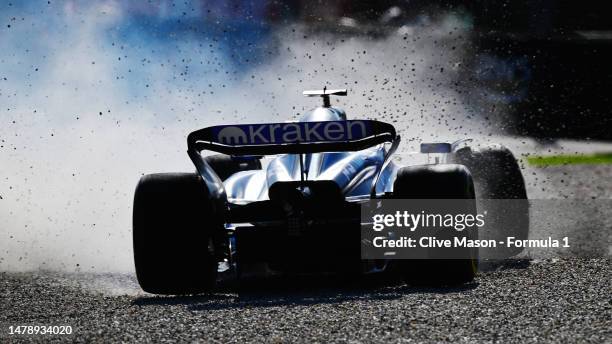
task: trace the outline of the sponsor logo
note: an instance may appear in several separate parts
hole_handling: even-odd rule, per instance
[[[264,144],[303,143],[345,141],[357,140],[369,136],[371,131],[369,121],[352,120],[346,121],[307,122],[291,123],[283,123],[261,124],[226,126],[218,127],[216,135],[218,143],[230,145]]]
[[[218,142],[226,144],[246,144],[247,140],[247,136],[244,131],[240,128],[236,126],[227,126],[220,130],[217,135]]]

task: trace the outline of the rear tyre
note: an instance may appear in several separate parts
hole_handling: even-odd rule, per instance
[[[214,155],[206,156],[204,159],[211,167],[223,182],[225,180],[234,174],[241,171],[256,170],[260,170],[262,167],[260,159],[236,160],[229,156],[221,154],[216,154]]]
[[[400,199],[474,199],[475,195],[472,178],[468,170],[463,165],[449,164],[437,164],[435,165],[411,166],[401,168],[398,172],[394,185],[393,198]],[[405,280],[411,285],[457,285],[472,282],[477,272],[478,253],[476,249],[466,248],[468,259],[412,259],[399,261],[400,270]],[[468,211],[475,212],[475,202],[471,202]],[[431,253],[435,255],[435,251]]]
[[[215,285],[217,270],[217,262],[213,240],[214,235],[223,229],[222,217],[214,212],[214,207],[208,196],[208,191],[199,176],[193,173],[165,173],[147,175],[141,178],[135,192],[133,216],[133,244],[136,275],[139,283],[144,291],[156,294],[195,294],[211,291]]]
[[[500,145],[490,145],[476,149],[468,147],[459,150],[450,157],[453,162],[466,166],[474,178],[476,197],[479,201],[493,199],[518,200],[509,202],[486,203],[488,222],[481,231],[484,239],[493,239],[497,241],[505,241],[507,237],[512,236],[520,240],[528,239],[529,231],[529,207],[525,183],[518,163],[511,151]],[[488,258],[501,259],[510,257],[520,253],[523,248],[511,248],[503,249],[499,247],[495,249],[481,249],[481,255]]]

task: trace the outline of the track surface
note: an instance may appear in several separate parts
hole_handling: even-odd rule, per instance
[[[146,295],[109,296],[91,291],[86,276],[53,276],[41,274],[0,274],[0,293],[3,297],[0,319],[6,339],[8,325],[27,324],[57,324],[72,325],[73,335],[53,338],[59,340],[108,342],[127,341],[146,341],[289,342],[457,342],[461,343],[484,342],[520,343],[533,342],[599,343],[612,341],[612,307],[610,284],[612,274],[610,262],[602,259],[582,260],[567,260],[535,262],[520,261],[481,274],[476,283],[457,289],[418,289],[399,284],[391,285],[369,281],[287,281],[267,285],[259,282],[246,291],[226,292],[211,296],[185,297],[157,297]],[[49,336],[13,337],[9,340],[49,340]],[[109,277],[131,279],[124,276]],[[65,283],[64,278],[74,281]]]

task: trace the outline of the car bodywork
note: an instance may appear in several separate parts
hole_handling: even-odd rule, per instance
[[[398,166],[390,159],[401,141],[392,125],[374,120],[348,120],[343,110],[330,106],[329,95],[346,95],[346,90],[325,90],[319,91],[305,91],[306,96],[322,96],[324,105],[305,113],[299,122],[231,125],[209,127],[191,133],[188,138],[188,153],[208,189],[218,211],[223,212],[228,244],[225,268],[235,267],[237,261],[242,268],[250,263],[264,262],[274,270],[351,270],[350,266],[369,272],[383,269],[379,262],[365,262],[360,259],[360,203],[373,199],[384,198],[391,193]],[[222,181],[201,154],[205,149],[229,155],[236,160],[260,159],[262,155],[275,155],[263,169],[239,171]],[[453,148],[449,143],[423,144],[424,153],[448,153]]]

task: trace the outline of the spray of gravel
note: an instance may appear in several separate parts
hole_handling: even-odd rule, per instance
[[[130,26],[134,18],[119,2],[105,2],[82,9],[69,2],[60,4],[3,5],[0,38],[0,271],[46,270],[91,273],[133,271],[131,231],[132,192],[141,175],[154,172],[194,170],[185,152],[187,133],[207,125],[237,122],[282,121],[295,118],[316,103],[301,96],[302,89],[329,87],[349,88],[349,97],[335,101],[347,110],[349,117],[376,118],[394,123],[402,135],[406,149],[413,149],[417,140],[450,139],[488,132],[461,97],[470,87],[461,83],[468,33],[452,15],[430,24],[408,25],[377,38],[362,36],[313,33],[299,25],[269,28],[268,33],[245,45],[259,50],[236,55],[225,45],[223,36],[158,31],[155,35]]]

